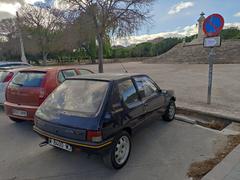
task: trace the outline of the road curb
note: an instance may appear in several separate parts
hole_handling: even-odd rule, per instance
[[[240,145],[239,145],[233,149],[223,160],[208,173],[201,179],[204,180],[223,180],[229,175],[233,175],[235,174],[230,172],[234,171],[234,167],[240,164]]]
[[[231,116],[225,116],[227,115],[212,112],[208,112],[200,110],[188,108],[180,106],[178,106],[177,108],[177,112],[178,111],[182,112],[181,111],[189,113],[196,113],[200,115],[206,116],[210,116],[215,118],[219,118],[222,119],[236,122],[240,122],[240,118],[235,117]]]
[[[188,117],[176,114],[175,119],[179,121],[185,122],[191,124],[196,124],[196,121],[189,118]]]

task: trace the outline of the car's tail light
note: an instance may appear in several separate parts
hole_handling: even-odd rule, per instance
[[[40,88],[39,97],[40,99],[44,98],[46,93],[44,88]]]
[[[42,81],[41,85],[39,86],[41,87],[40,90],[39,94],[40,104],[42,103],[46,95],[46,91],[44,87],[44,86],[46,82],[46,76]]]
[[[87,140],[93,142],[101,142],[102,140],[102,132],[100,131],[87,131]]]
[[[13,72],[9,72],[8,74],[3,81],[3,83],[9,82],[12,78],[14,74]]]

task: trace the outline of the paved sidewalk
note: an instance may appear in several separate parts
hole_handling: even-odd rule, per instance
[[[187,102],[177,101],[177,107],[183,110],[185,110],[191,112],[196,112],[202,114],[208,115],[220,118],[220,119],[224,119],[237,122],[240,122],[240,111],[231,111],[219,108],[217,108],[211,105],[203,104],[198,104],[194,102],[188,103],[190,102]]]
[[[240,178],[240,145],[239,145],[226,157],[211,171],[205,176],[201,179],[204,180],[239,180]]]

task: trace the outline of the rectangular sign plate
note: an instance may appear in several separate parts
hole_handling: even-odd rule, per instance
[[[63,149],[67,151],[72,152],[72,146],[70,145],[57,140],[49,138],[49,139],[48,143],[53,146]]]
[[[27,117],[27,112],[25,111],[13,109],[12,112],[12,114],[16,116]]]
[[[221,40],[220,36],[215,36],[217,37],[208,37],[204,38],[204,43],[203,44],[205,48],[220,47],[221,45]]]

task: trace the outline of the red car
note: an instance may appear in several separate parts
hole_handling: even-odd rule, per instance
[[[7,87],[6,92],[6,100],[4,104],[6,115],[12,120],[16,122],[20,122],[24,120],[28,120],[33,121],[34,119],[35,113],[38,108],[50,93],[63,82],[64,82],[65,78],[75,76],[80,74],[93,73],[86,69],[77,68],[71,67],[42,67],[40,68],[32,68],[25,70],[19,71],[15,77],[11,81]]]

